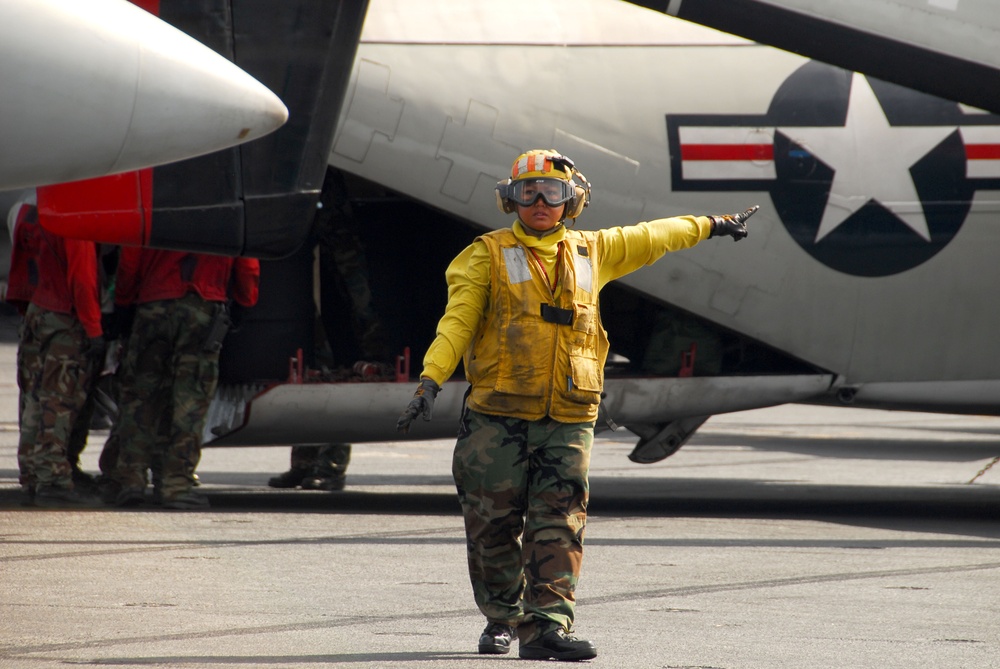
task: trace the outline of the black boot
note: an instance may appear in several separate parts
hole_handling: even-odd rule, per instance
[[[302,482],[310,473],[310,469],[306,468],[293,468],[288,471],[269,479],[268,484],[269,487],[285,489],[294,488],[298,487]]]
[[[301,486],[303,490],[340,491],[344,489],[346,481],[346,475],[342,474],[333,474],[327,477],[310,475],[301,481]]]
[[[85,494],[73,489],[54,486],[38,486],[35,491],[34,504],[39,507],[58,508],[95,507],[99,505],[99,499],[94,496]]]
[[[512,641],[517,638],[516,628],[500,623],[489,622],[479,639],[478,654],[508,654]]]
[[[580,639],[567,633],[560,628],[548,633],[529,643],[521,643],[519,650],[519,656],[523,659],[535,659],[542,660],[551,659],[571,661],[592,659],[596,657],[597,653],[595,646],[589,641]]]
[[[73,466],[71,472],[71,476],[74,488],[80,492],[90,495],[95,495],[99,493],[98,485],[95,478],[82,470],[77,466]]]

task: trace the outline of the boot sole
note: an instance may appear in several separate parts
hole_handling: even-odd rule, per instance
[[[503,647],[490,644],[480,644],[478,651],[480,655],[499,655],[508,654],[511,648],[507,647]]]
[[[597,652],[583,650],[577,651],[557,652],[542,648],[535,649],[529,646],[519,648],[519,656],[521,659],[542,660],[554,659],[561,661],[577,661],[588,660],[596,658]]]

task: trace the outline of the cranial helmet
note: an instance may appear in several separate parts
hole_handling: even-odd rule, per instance
[[[565,204],[563,219],[576,219],[589,204],[591,186],[582,173],[575,169],[573,161],[554,150],[534,149],[521,154],[513,163],[510,178],[497,183],[496,194],[498,208],[505,213],[514,213],[517,205],[530,206],[541,196],[550,207]]]

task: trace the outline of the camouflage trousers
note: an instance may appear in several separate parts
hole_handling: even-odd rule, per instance
[[[82,325],[73,315],[57,313],[30,304],[21,327],[21,336],[17,353],[17,379],[20,391],[20,431],[18,458],[21,484],[25,486],[52,486],[72,489],[71,465],[67,455],[67,449],[77,418],[87,401],[91,371],[84,352],[88,345],[88,339]]]
[[[109,439],[117,440],[119,449],[114,478],[124,488],[145,488],[148,481],[147,472],[155,463],[162,476],[159,489],[166,500],[189,491],[194,483],[194,473],[200,458],[202,434],[208,409],[218,382],[218,352],[205,351],[204,346],[213,318],[216,303],[206,301],[193,293],[179,299],[156,301],[139,305],[121,365],[119,415]]]
[[[522,644],[558,628],[573,631],[575,591],[580,574],[589,490],[588,476],[594,423],[565,424],[547,418],[534,421],[482,414],[465,408],[453,459],[453,473],[465,521],[469,571],[476,604],[489,621],[517,626]]]

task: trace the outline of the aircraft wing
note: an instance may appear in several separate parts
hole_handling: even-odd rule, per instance
[[[1000,88],[996,84],[1000,68],[1000,51],[996,47],[1000,33],[1000,11],[988,0],[799,0],[631,0],[636,4],[828,63],[1000,114]]]

